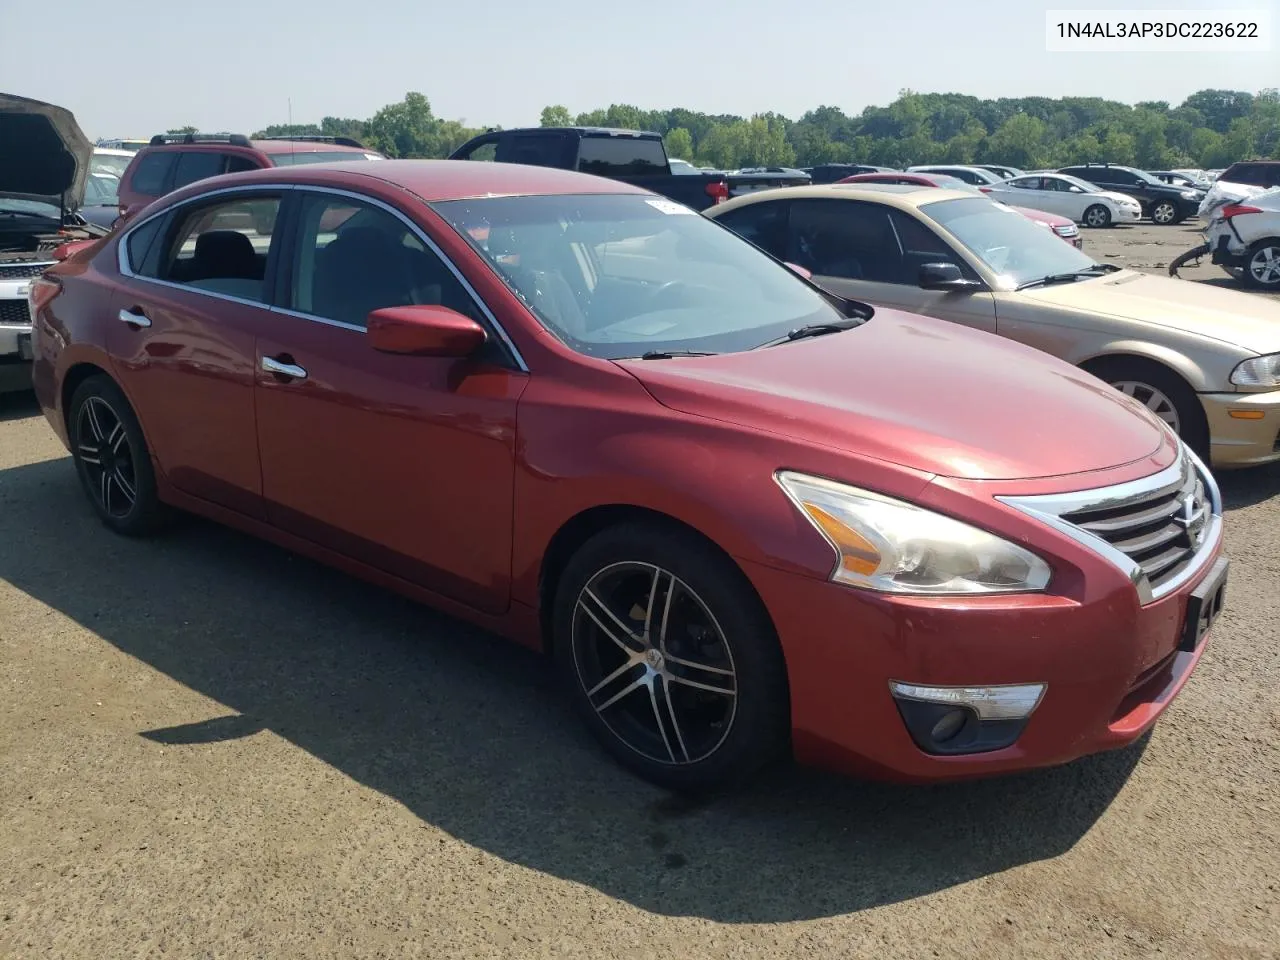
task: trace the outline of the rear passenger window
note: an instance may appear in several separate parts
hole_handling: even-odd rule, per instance
[[[224,173],[227,157],[222,153],[203,151],[183,151],[178,154],[173,189],[177,189],[191,183]]]
[[[418,305],[443,305],[484,323],[475,303],[445,263],[398,218],[384,210],[352,199],[312,194],[303,199],[298,219],[299,231],[292,273],[291,309],[364,329],[369,313],[383,307]]]
[[[266,263],[273,236],[273,226],[280,202],[278,197],[253,196],[190,208],[180,213],[166,253],[158,265],[157,278],[212,293],[265,303],[270,299],[265,283]]]
[[[137,166],[131,178],[131,185],[134,190],[146,196],[160,196],[169,191],[169,184],[175,159],[175,153],[170,151],[145,154],[138,159]]]
[[[259,169],[259,165],[250,159],[240,155],[228,155],[227,160],[226,173],[244,172],[252,170]]]
[[[131,232],[126,241],[127,260],[132,271],[141,275],[147,275],[149,257],[167,217],[158,216]]]
[[[552,167],[562,166],[565,147],[565,138],[560,135],[518,134],[501,141],[495,155],[500,162],[505,162]]]
[[[578,168],[582,172],[605,177],[638,176],[664,172],[667,167],[666,155],[660,140],[615,136],[583,137],[580,142]]]

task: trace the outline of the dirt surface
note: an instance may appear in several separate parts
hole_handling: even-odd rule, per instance
[[[220,957],[997,958],[1280,957],[1280,504],[1280,468],[1223,476],[1233,580],[1228,605],[1199,671],[1153,734],[1136,748],[1017,778],[941,788],[892,788],[784,770],[742,796],[690,807],[619,771],[591,744],[559,699],[539,658],[346,577],[216,526],[194,521],[157,541],[124,541],[95,523],[67,456],[28,398],[6,398],[0,417],[0,958]],[[1152,269],[1196,241],[1185,229],[1143,227],[1086,233],[1089,252]]]

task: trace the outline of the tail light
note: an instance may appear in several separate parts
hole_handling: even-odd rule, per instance
[[[713,201],[713,205],[727,201],[729,198],[729,189],[726,181],[722,180],[708,183],[705,188],[705,192]]]
[[[43,276],[33,280],[30,285],[28,296],[33,319],[38,312],[52,301],[62,290],[61,282],[53,278]]]
[[[989,194],[993,188],[985,186],[980,186],[978,189],[985,194]]]
[[[1229,219],[1238,215],[1261,213],[1262,209],[1254,206],[1238,204],[1229,204],[1223,208],[1222,215],[1224,219]]]

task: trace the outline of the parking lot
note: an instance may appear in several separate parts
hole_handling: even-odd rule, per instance
[[[1132,749],[1014,778],[935,788],[891,787],[781,770],[744,794],[694,806],[624,774],[597,749],[561,701],[541,660],[479,631],[231,531],[193,520],[155,541],[125,541],[96,523],[67,456],[28,396],[0,402],[0,957],[766,957],[1280,957],[1280,578],[1280,466],[1222,476],[1232,577],[1228,606],[1196,675],[1152,735]],[[1085,232],[1085,251],[1101,260],[1156,272],[1199,239],[1193,228],[1144,226]],[[1183,277],[1234,286],[1221,270],[1206,263]]]

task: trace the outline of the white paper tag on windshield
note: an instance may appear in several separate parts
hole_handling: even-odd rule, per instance
[[[649,199],[644,201],[654,208],[665,214],[672,215],[695,215],[695,211],[687,207],[669,200],[661,199]]]

